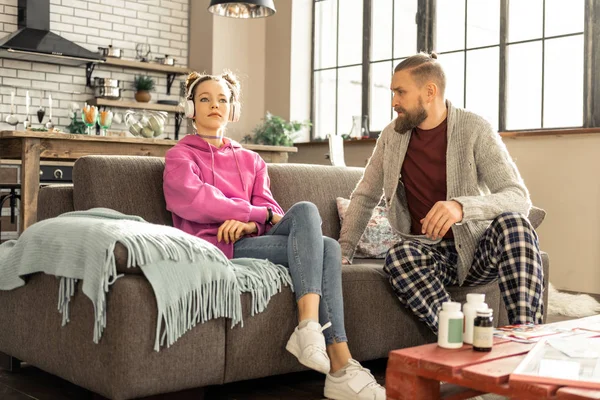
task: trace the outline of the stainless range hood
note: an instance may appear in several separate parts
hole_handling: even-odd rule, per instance
[[[7,37],[0,39],[0,58],[6,58],[47,63],[76,66],[82,65],[91,62],[102,62],[104,58],[99,54],[88,50],[50,31],[50,0],[18,0],[18,30]]]

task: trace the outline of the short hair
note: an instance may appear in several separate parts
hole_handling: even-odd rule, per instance
[[[201,83],[208,80],[223,81],[226,83],[231,92],[231,97],[229,100],[231,103],[240,101],[241,84],[237,77],[230,71],[225,71],[219,75],[212,75],[203,73],[201,74],[195,71],[189,74],[186,81],[186,94],[188,93],[191,86],[197,79],[198,81],[194,87],[192,93],[189,94],[188,98],[193,99],[196,90]]]
[[[434,51],[430,54],[422,52],[420,53],[409,57],[400,62],[394,69],[394,73],[405,70],[409,70],[413,78],[419,87],[421,87],[429,80],[433,80],[437,85],[442,95],[444,95],[446,84],[446,77],[443,69],[441,65],[437,60],[438,56]]]

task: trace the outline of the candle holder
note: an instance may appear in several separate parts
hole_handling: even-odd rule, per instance
[[[52,122],[52,98],[50,94],[48,98],[49,106],[49,120],[45,125],[46,129],[50,132],[52,132],[54,129],[54,125]]]

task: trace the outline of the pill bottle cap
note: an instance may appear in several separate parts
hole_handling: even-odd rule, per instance
[[[444,302],[442,305],[442,309],[445,311],[460,311],[461,309],[461,304],[457,302]]]

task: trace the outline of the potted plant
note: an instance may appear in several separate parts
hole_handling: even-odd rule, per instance
[[[311,125],[309,121],[302,122],[294,121],[289,122],[280,117],[267,112],[262,124],[253,129],[254,135],[251,140],[256,144],[260,144],[278,146],[293,146],[295,136],[303,127],[307,127]]]
[[[134,87],[136,91],[135,96],[136,101],[141,102],[148,102],[151,100],[151,96],[150,91],[154,90],[155,86],[154,78],[147,76],[140,75],[135,77],[134,82]]]

